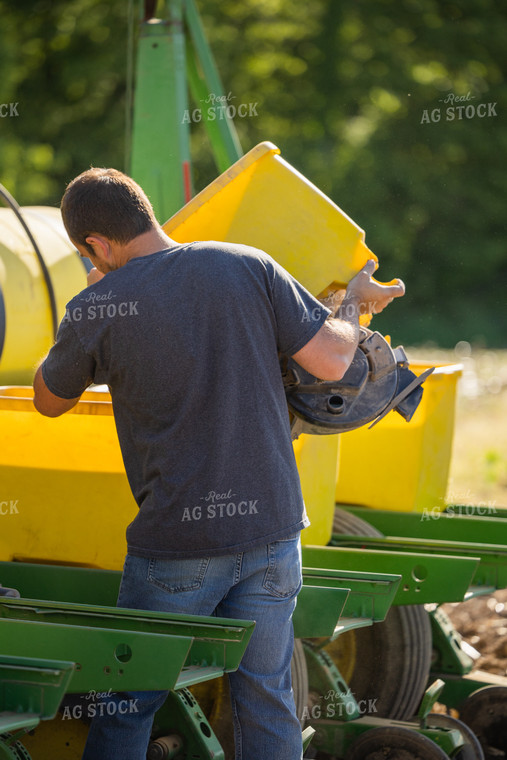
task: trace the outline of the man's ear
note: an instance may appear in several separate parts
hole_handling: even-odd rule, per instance
[[[110,263],[111,259],[111,245],[108,239],[100,235],[88,235],[85,239],[86,244],[93,250],[93,254],[100,259]]]

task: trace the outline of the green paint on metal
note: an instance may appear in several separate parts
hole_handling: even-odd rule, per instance
[[[187,689],[176,692],[171,692],[163,706],[157,713],[154,720],[154,739],[173,734],[177,734],[183,738],[184,758],[199,758],[199,760],[224,760],[224,753],[211,727],[194,697]]]
[[[459,675],[464,675],[470,672],[473,665],[473,661],[461,648],[461,637],[454,628],[449,618],[442,609],[438,608],[429,612],[432,631],[432,636],[434,655],[435,658],[432,664],[432,669],[441,673],[445,673]]]
[[[193,0],[171,0],[165,4],[165,17],[142,20],[139,24],[135,70],[135,92],[133,100],[130,158],[127,162],[131,174],[147,193],[154,207],[157,218],[163,223],[184,205],[193,195],[191,172],[190,137],[192,126],[201,123],[206,129],[219,172],[223,172],[242,156],[242,151],[228,106],[227,99],[204,32],[197,8]],[[189,105],[188,87],[194,99],[194,108]]]
[[[0,562],[0,583],[5,586],[16,588],[24,598],[45,600],[57,602],[70,602],[112,607],[116,604],[121,578],[121,572],[98,569],[59,565],[15,562]]]
[[[450,504],[445,508],[445,513],[453,515],[460,515],[482,517],[487,516],[488,518],[501,519],[505,520],[507,517],[507,505],[499,506],[495,505],[490,501],[476,504],[477,505],[459,504]]]
[[[479,562],[471,584],[476,587],[485,586],[492,586],[498,589],[505,588],[507,584],[507,551],[505,547],[500,545],[438,540],[434,539],[420,539],[408,537],[397,538],[393,537],[377,538],[338,535],[333,535],[333,544],[352,548],[360,546],[370,549],[417,553],[423,552],[428,555],[445,555],[449,558],[458,560],[468,557]],[[447,585],[447,577],[443,575],[444,580]]]
[[[14,735],[7,733],[2,734],[0,729],[0,760],[30,760],[30,756],[23,745],[18,740],[19,737],[25,735],[27,729]]]
[[[225,94],[218,70],[214,62],[194,0],[184,0],[185,16],[189,32],[187,52],[187,76],[192,95],[202,114],[202,119],[208,133],[219,172],[225,171],[242,156],[242,150],[233,121],[227,109],[229,93]]]
[[[388,728],[392,726],[402,726],[424,735],[440,746],[442,750],[450,756],[454,756],[464,745],[464,741],[460,732],[455,729],[421,729],[417,723],[411,722],[403,722],[367,716],[345,723],[330,719],[318,719],[311,722],[316,731],[313,743],[319,750],[336,757],[344,757],[350,747],[357,738],[367,731],[373,728]]]
[[[325,587],[314,585],[308,585],[304,584],[299,594],[295,612],[293,616],[294,636],[298,638],[332,636],[337,625],[349,593],[348,588],[336,587]]]
[[[3,619],[0,623],[4,651],[11,656],[22,656],[28,651],[38,659],[53,658],[59,655],[76,663],[76,668],[68,690],[72,692],[119,690],[126,691],[174,688],[187,656],[192,642],[190,638],[141,633],[129,630],[110,630],[103,628]],[[132,651],[132,659],[126,663],[118,661],[115,656],[116,648],[125,645]]]
[[[434,706],[442,692],[445,685],[444,681],[440,679],[436,679],[426,690],[422,699],[418,713],[418,717],[421,722],[421,727],[425,726],[424,722],[429,713],[432,712]]]
[[[502,510],[493,506],[452,505],[444,512],[437,510],[425,510],[421,513],[406,513],[372,509],[341,504],[340,507],[377,528],[384,536],[399,537],[411,537],[415,539],[432,539],[455,542],[507,545],[507,522],[503,513],[507,514],[507,510]]]
[[[450,756],[455,755],[466,743],[460,731],[456,729],[447,729],[419,728],[418,733],[422,734],[439,746],[444,752]]]
[[[303,565],[338,570],[355,570],[359,567],[365,572],[400,575],[402,579],[392,604],[401,605],[462,601],[478,566],[478,559],[468,557],[448,556],[436,554],[370,549],[369,540],[360,538],[359,542],[363,548],[327,547],[303,547]]]
[[[38,660],[31,657],[10,657],[0,653],[0,717],[9,712],[13,714],[24,713],[27,721],[30,721],[30,716],[37,716],[36,723],[40,719],[52,719],[56,714],[61,701],[69,685],[74,669],[74,663],[69,661],[53,660],[42,659]],[[2,723],[3,730],[13,730],[13,725],[6,729]]]
[[[304,648],[309,680],[309,691],[311,695],[311,703],[307,707],[304,716],[309,723],[322,718],[345,722],[357,719],[361,713],[359,706],[352,693],[330,656],[324,651],[315,647],[309,643],[305,643]],[[322,751],[326,751],[319,743],[318,748]]]
[[[254,622],[180,615],[36,600],[16,599],[1,599],[0,604],[0,626],[5,654],[21,658],[28,652],[36,658],[51,659],[61,658],[77,663],[69,690],[75,692],[89,690],[114,690],[169,689],[212,678],[237,668],[254,627]]]
[[[490,595],[494,593],[497,589],[493,586],[481,585],[483,586],[470,586],[465,596],[464,601],[468,601],[470,599],[481,596]]]
[[[151,19],[140,24],[137,52],[131,159],[130,170],[133,177],[144,188],[152,203],[159,222],[164,222],[186,202],[185,183],[185,173],[190,167],[189,130],[183,122],[188,106],[186,79],[186,58],[182,0],[172,0],[168,5],[168,19]]]
[[[6,733],[23,729],[27,731],[34,729],[39,724],[40,720],[38,715],[32,713],[28,713],[13,711],[0,711],[0,737]]]
[[[445,682],[445,686],[441,695],[441,700],[447,707],[459,710],[467,697],[479,689],[486,686],[497,685],[507,688],[507,678],[480,671],[474,671],[469,675],[463,676],[441,673],[432,670],[431,675],[432,678],[438,676]]]
[[[328,636],[332,633],[341,615],[349,618],[355,625],[360,623],[360,619],[383,620],[394,596],[399,579],[397,575],[324,569],[317,567],[303,567],[304,586],[299,596],[294,619],[296,637]],[[108,607],[114,606],[117,598],[121,576],[121,572],[87,568],[12,562],[0,562],[0,581],[3,585],[17,588],[23,598]],[[343,609],[348,594],[347,607]]]
[[[355,620],[360,625],[362,620],[370,623],[384,620],[397,592],[401,579],[401,575],[375,573],[360,571],[349,571],[324,568],[320,566],[312,567],[304,566],[303,571],[304,583],[309,586],[313,584],[321,586],[333,585],[351,589],[340,617],[340,626],[345,625],[345,619],[349,619],[352,623],[352,628]],[[307,554],[305,549],[305,559]]]
[[[315,730],[310,726],[309,726],[302,731],[303,749],[303,753],[304,755],[309,746],[315,734]]]

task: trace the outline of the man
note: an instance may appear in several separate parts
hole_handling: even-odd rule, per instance
[[[107,383],[111,391],[115,419],[126,472],[140,512],[127,530],[128,549],[118,601],[118,606],[256,620],[256,626],[238,671],[229,675],[237,757],[243,759],[297,760],[302,757],[301,734],[290,683],[290,664],[293,647],[292,616],[301,583],[299,531],[308,525],[295,463],[278,354],[290,355],[304,368],[321,379],[340,380],[352,360],[359,337],[358,315],[368,302],[376,312],[404,292],[403,283],[384,287],[371,279],[376,265],[371,261],[350,283],[337,319],[266,254],[251,247],[204,242],[180,245],[168,237],[157,223],[146,195],[133,180],[113,169],[90,169],[71,181],[62,200],[62,215],[68,234],[80,253],[94,263],[88,287],[69,302],[56,342],[34,377],[34,404],[40,413],[56,417],[72,408],[90,383]],[[138,692],[136,714],[105,716],[92,723],[84,756],[88,760],[144,760],[154,713],[165,700],[166,693]]]

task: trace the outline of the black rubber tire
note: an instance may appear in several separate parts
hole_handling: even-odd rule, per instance
[[[309,682],[307,665],[302,640],[296,639],[294,643],[294,651],[291,663],[291,667],[292,683],[296,708],[296,714],[300,721],[302,729],[305,722],[303,716],[309,697]]]
[[[460,710],[460,720],[467,724],[477,737],[483,749],[486,760],[500,760],[507,757],[507,688],[502,686],[486,686],[474,692],[465,700]]]
[[[379,530],[369,523],[343,509],[336,506],[333,521],[333,533],[356,536],[377,537],[382,537],[383,535]]]
[[[399,720],[409,720],[417,711],[427,685],[432,657],[432,637],[430,619],[423,606],[391,607],[384,622],[350,631],[342,636],[354,637],[354,649],[358,653],[352,674],[348,677],[348,683],[356,700],[370,700],[367,704],[375,704],[375,716]],[[382,536],[380,532],[370,524],[341,509],[336,508],[332,532],[351,535]],[[333,646],[325,649],[333,658]],[[340,647],[340,636],[333,645]]]
[[[483,749],[477,737],[471,729],[464,722],[446,714],[436,713],[431,713],[427,716],[426,725],[430,728],[447,728],[451,729],[456,728],[461,732],[462,736],[466,743],[464,747],[455,755],[453,756],[453,760],[485,760]]]
[[[378,727],[366,731],[348,748],[344,760],[450,760],[445,752],[435,743],[423,735],[405,727],[396,727]]]

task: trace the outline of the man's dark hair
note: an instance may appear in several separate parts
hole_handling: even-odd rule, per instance
[[[93,249],[86,242],[86,237],[95,233],[119,243],[126,243],[143,233],[148,231],[157,224],[151,204],[141,187],[131,178],[116,169],[108,168],[91,168],[78,176],[68,184],[61,203],[61,211],[64,225],[71,240],[83,246],[93,254]]]

